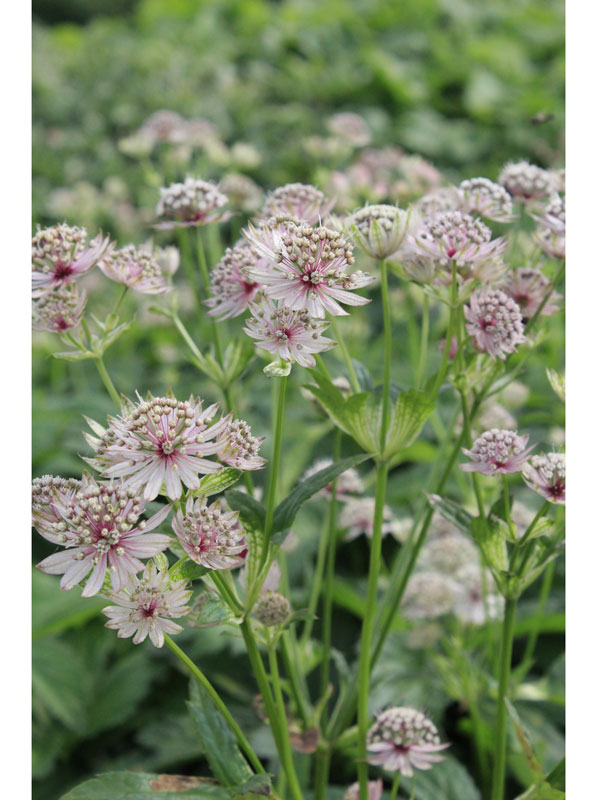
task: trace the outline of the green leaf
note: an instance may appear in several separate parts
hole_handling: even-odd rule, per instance
[[[547,774],[546,779],[547,783],[553,788],[561,791],[565,791],[566,779],[566,759],[564,758]]]
[[[250,363],[256,356],[255,349],[245,336],[244,338],[228,344],[225,350],[223,360],[223,369],[228,386],[241,375]]]
[[[265,375],[270,378],[279,378],[286,377],[290,374],[292,366],[291,362],[278,360],[280,361],[273,361],[262,369]]]
[[[472,532],[472,524],[474,517],[457,503],[449,499],[440,496],[436,494],[428,494],[427,498],[431,506],[438,511],[462,532],[470,536]]]
[[[88,350],[79,351],[73,350],[68,351],[58,352],[51,353],[51,357],[56,359],[68,361],[76,361],[94,358],[97,356],[92,352]]]
[[[503,531],[502,523],[491,524],[489,520],[478,518],[473,519],[471,525],[472,533],[482,552],[486,563],[492,571],[498,587],[502,593],[506,594],[506,581],[509,565],[506,541]]]
[[[190,493],[197,497],[201,497],[213,495],[224,491],[238,481],[242,474],[241,470],[231,467],[227,467],[215,473],[205,475],[200,481],[199,488]]]
[[[229,800],[229,793],[209,779],[186,776],[153,774],[149,773],[114,772],[104,774],[87,781],[62,796],[59,800],[176,800],[181,797],[190,800]]]
[[[258,531],[263,531],[265,522],[266,511],[260,502],[246,493],[239,491],[233,490],[227,492],[226,497],[229,506],[234,510],[239,511],[240,518],[244,525]]]
[[[358,454],[342,460],[328,466],[299,483],[294,489],[275,509],[273,525],[271,535],[289,530],[301,505],[307,500],[330,483],[336,477],[347,470],[354,467],[368,459],[369,455]]]
[[[207,568],[198,564],[185,555],[172,565],[169,571],[170,576],[174,581],[183,579],[190,581],[196,580],[200,578],[208,572]]]
[[[186,618],[186,623],[197,628],[203,628],[217,626],[233,619],[233,615],[229,607],[219,595],[211,591],[207,590],[200,593],[193,603],[191,610]]]
[[[392,411],[387,437],[384,458],[389,459],[408,447],[414,442],[428,418],[435,408],[435,404],[429,400],[428,396],[423,392],[412,389],[400,392]]]
[[[231,791],[232,800],[241,800],[255,798],[266,797],[270,798],[273,796],[271,792],[271,780],[268,774],[259,774],[254,775],[242,784]]]
[[[222,786],[231,787],[238,786],[252,777],[253,773],[238,747],[232,732],[225,720],[212,701],[203,687],[196,681],[191,681],[191,698],[188,702],[188,707],[204,752],[213,773]]]
[[[91,688],[90,676],[80,653],[68,643],[55,639],[45,639],[37,643],[33,651],[32,668],[32,680],[35,702],[50,715],[64,724],[70,730],[81,733],[86,729],[86,710]]]
[[[508,698],[505,698],[505,703],[514,726],[524,755],[531,772],[542,777],[543,773],[542,767],[536,757],[531,744],[527,735],[521,724],[518,713]]]
[[[75,592],[69,592],[61,590],[55,576],[45,574],[36,569],[32,569],[32,600],[33,638],[36,639],[85,624],[88,620],[96,616],[102,608],[106,605],[106,601],[97,597],[83,598]]]
[[[128,321],[119,325],[108,332],[103,338],[100,345],[102,354],[111,345],[126,331],[130,328],[136,318],[133,318]]]
[[[409,797],[414,785],[415,787],[414,800],[457,800],[481,800],[481,796],[470,775],[460,762],[451,756],[444,754],[446,760],[435,765],[435,769],[425,772],[420,772],[415,785],[411,778],[400,778],[400,785]]]

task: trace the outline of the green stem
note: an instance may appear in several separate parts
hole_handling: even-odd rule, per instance
[[[507,597],[505,609],[500,657],[497,708],[496,713],[494,758],[492,780],[492,791],[491,800],[504,800],[504,792],[506,765],[507,743],[507,712],[506,701],[508,697],[514,632],[514,626],[517,604],[517,599]]]
[[[352,388],[354,393],[358,393],[361,391],[360,387],[354,366],[343,336],[336,320],[332,321],[332,330],[340,347],[340,349],[349,377]]]
[[[453,259],[452,277],[451,300],[450,314],[445,345],[440,366],[433,386],[430,395],[432,399],[435,399],[444,380],[446,374],[452,342],[456,325],[456,311],[457,285],[457,280],[456,263]]]
[[[203,360],[203,356],[198,347],[184,325],[177,312],[173,311],[172,316],[173,321],[177,329],[186,343],[193,355],[200,360]]]
[[[398,790],[399,789],[400,773],[401,772],[397,771],[394,777],[393,783],[390,795],[390,800],[397,800]]]
[[[196,306],[199,311],[202,307],[202,300],[199,289],[196,270],[194,264],[188,230],[184,228],[178,228],[177,231],[179,247],[181,254],[181,260],[187,281],[193,294]]]
[[[120,411],[121,409],[121,401],[118,393],[107,371],[101,356],[97,356],[94,360],[98,371],[104,385],[108,393],[117,406]]]
[[[517,685],[525,678],[531,666],[540,628],[545,615],[545,611],[552,585],[554,577],[556,562],[552,561],[549,565],[544,574],[537,606],[533,625],[528,638],[521,663],[515,671]]]
[[[292,655],[291,639],[289,629],[283,632],[281,639],[281,653],[286,673],[289,679],[290,690],[300,716],[304,727],[308,726],[309,720],[309,716],[298,677],[296,666],[296,661]]]
[[[308,612],[307,617],[300,640],[300,644],[304,648],[310,637],[314,623],[314,620],[323,583],[325,560],[328,548],[328,519],[324,519],[318,546],[317,558],[313,577],[311,583],[311,587],[307,610]]]
[[[115,306],[112,312],[112,315],[116,315],[119,309],[124,298],[128,291],[129,286],[124,286],[118,298]]]
[[[290,791],[295,800],[303,800],[303,796],[298,781],[294,765],[290,742],[286,715],[279,675],[277,655],[274,647],[269,647],[268,652],[270,675],[272,684],[279,730],[281,739],[282,751],[280,754],[290,788]]]
[[[264,533],[264,540],[260,566],[261,570],[266,562],[274,514],[280,461],[284,412],[287,381],[287,376],[275,380],[279,380],[277,391],[277,402],[273,426],[273,453],[270,467]]]
[[[201,228],[197,227],[197,253],[204,295],[207,299],[210,295],[210,278],[202,236]],[[211,326],[213,342],[214,342],[216,355],[218,363],[223,367],[223,350],[221,341],[219,324],[215,319],[211,317]]]
[[[418,390],[422,387],[425,376],[428,349],[429,329],[429,296],[425,293],[423,297],[422,324],[421,333],[420,349],[416,383]]]
[[[391,320],[391,311],[388,287],[387,266],[385,261],[381,261],[381,290],[384,325],[384,363],[383,384],[382,415],[380,435],[380,454],[382,458],[385,450],[389,420],[390,388],[391,368],[392,337]]]
[[[556,272],[554,279],[540,304],[533,315],[528,321],[525,327],[525,332],[527,332],[535,323],[541,314],[546,304],[549,300],[556,286],[563,276],[565,269],[565,261],[562,260]]]
[[[228,587],[223,575],[220,574],[218,570],[210,570],[210,576],[215,584],[219,592],[230,608],[237,616],[242,612],[243,608],[229,587]]]
[[[512,538],[516,539],[516,530],[511,516],[510,493],[507,475],[503,472],[503,485],[504,505],[505,519],[511,533]]]
[[[225,719],[236,739],[240,747],[245,754],[257,773],[264,773],[265,771],[260,761],[254,752],[241,729],[223,702],[214,688],[205,676],[194,663],[176,643],[172,639],[168,634],[164,634],[165,642],[169,648],[174,654],[186,667],[204,688],[207,692],[215,705]]]

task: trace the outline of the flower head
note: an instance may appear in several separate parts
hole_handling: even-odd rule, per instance
[[[442,744],[436,727],[422,712],[408,707],[392,707],[378,714],[375,723],[368,732],[367,737],[368,762],[393,772],[398,771],[406,777],[411,777],[414,769],[429,770],[434,763],[444,761],[439,753],[450,745]]]
[[[136,247],[132,243],[120,249],[111,251],[99,264],[99,268],[110,279],[142,294],[156,294],[168,291],[169,286],[157,257],[153,252],[152,246],[147,244]]]
[[[222,511],[219,499],[208,506],[206,498],[195,499],[191,496],[187,499],[185,514],[179,509],[173,519],[172,526],[182,547],[191,559],[197,563],[211,570],[232,569],[244,564],[241,555],[245,550],[244,529],[239,525],[238,512]]]
[[[129,486],[142,489],[148,501],[157,496],[163,486],[171,499],[178,499],[182,492],[182,484],[193,490],[199,488],[199,475],[217,472],[222,468],[218,462],[209,460],[205,457],[216,453],[218,447],[215,440],[227,424],[225,418],[211,425],[217,409],[217,403],[202,410],[202,400],[192,397],[187,401],[179,401],[171,397],[153,397],[144,401],[138,394],[138,403],[120,417],[109,417],[109,427],[105,430],[96,423],[90,423],[99,437],[85,436],[95,452],[95,457],[86,460],[106,477],[123,477]]]
[[[183,183],[174,183],[167,187],[160,190],[160,199],[156,209],[157,216],[162,220],[155,227],[163,229],[204,225],[217,221],[224,221],[229,216],[223,207],[228,203],[228,198],[213,183],[188,176]]]
[[[531,460],[523,469],[523,477],[528,486],[551,502],[564,505],[566,497],[566,483],[565,479],[566,471],[566,459],[564,453],[551,452],[547,454],[534,455]]]
[[[473,339],[479,349],[485,351],[494,359],[498,357],[505,361],[506,354],[515,352],[518,345],[526,341],[521,313],[519,307],[514,300],[501,290],[491,289],[477,292],[472,294],[469,306],[464,306],[467,332]]]
[[[522,161],[522,162],[506,164],[499,175],[498,181],[512,196],[527,200],[548,197],[556,189],[556,179],[552,173],[538,166]]]
[[[254,299],[261,286],[247,275],[247,270],[255,266],[258,260],[249,243],[243,242],[232,249],[228,248],[211,273],[211,296],[205,303],[210,308],[209,315],[222,319],[235,317],[243,313]]]
[[[74,479],[66,479],[49,475],[45,475],[40,478],[34,478],[32,485],[32,524],[40,534],[49,541],[55,544],[64,544],[66,540],[64,533],[60,524],[63,520],[61,515],[54,506],[62,507],[69,503],[81,486],[81,481]]]
[[[383,792],[383,781],[380,779],[368,782],[368,800],[381,800]],[[351,785],[345,793],[343,800],[359,800],[360,786],[358,782]]]
[[[358,473],[353,467],[337,475],[336,486],[336,497],[341,500],[346,499],[351,495],[361,495],[364,491],[364,484]],[[331,459],[320,459],[313,464],[303,475],[303,480],[309,478],[318,472],[334,464]],[[332,491],[332,484],[330,483],[316,494],[319,496],[331,497]]]
[[[511,195],[503,186],[485,178],[481,177],[462,181],[459,188],[468,212],[475,212],[494,221],[503,222],[509,222],[514,219]]]
[[[407,584],[403,599],[402,610],[407,619],[417,620],[426,619],[434,619],[448,614],[452,609],[454,601],[454,581],[447,575],[434,570],[426,570],[413,573]]]
[[[541,315],[551,315],[560,309],[555,303],[561,299],[561,295],[552,290],[549,279],[538,269],[528,268],[520,268],[508,274],[507,279],[502,288],[504,292],[518,304],[523,318],[528,319],[534,316],[539,306],[545,301]]]
[[[500,430],[495,428],[485,432],[475,440],[471,449],[462,448],[462,452],[472,460],[459,466],[465,472],[479,472],[485,475],[507,474],[520,472],[528,458],[533,446],[527,447],[529,435],[519,436],[516,432],[508,430]]]
[[[546,207],[542,216],[533,215],[538,222],[538,228],[534,236],[534,240],[549,257],[564,260],[566,243],[565,235],[566,229],[565,200],[561,195],[555,193]]]
[[[375,504],[375,499],[370,497],[355,498],[351,497],[346,500],[339,516],[339,527],[348,531],[344,539],[348,542],[363,534],[370,538],[373,534],[373,519]],[[390,534],[401,540],[404,536],[404,524],[394,516],[390,508],[386,504],[383,511],[382,536]]]
[[[149,562],[141,578],[132,576],[125,590],[108,595],[117,605],[105,607],[101,612],[110,618],[105,627],[118,631],[119,638],[128,638],[133,636],[133,644],[139,644],[149,636],[155,647],[162,647],[164,643],[164,634],[175,634],[184,629],[178,624],[173,622],[172,618],[179,618],[189,613],[190,607],[186,605],[193,592],[186,589],[186,580],[171,581],[168,570],[157,570],[155,565]]]
[[[85,597],[97,594],[101,589],[108,571],[114,591],[120,591],[130,578],[145,567],[139,558],[150,558],[165,549],[170,544],[170,536],[149,533],[165,519],[170,511],[170,506],[165,506],[147,521],[136,522],[144,510],[145,499],[121,482],[99,483],[86,473],[74,492],[62,490],[50,505],[51,513],[58,520],[51,523],[48,512],[44,514],[40,532],[44,537],[63,546],[65,550],[47,557],[37,565],[42,571],[51,574],[62,574],[61,588],[67,590],[72,588],[91,572],[83,593]]]
[[[408,229],[409,213],[393,206],[387,205],[367,205],[349,217],[345,224],[352,241],[374,259],[387,259],[399,250],[405,238]]]
[[[220,182],[219,187],[222,192],[227,195],[231,206],[247,213],[252,212],[259,208],[263,200],[263,192],[256,182],[246,175],[239,173],[231,173],[224,176]]]
[[[61,334],[79,325],[82,319],[87,299],[85,292],[80,292],[75,284],[54,289],[50,289],[39,294],[37,299],[33,301],[32,314],[33,329]]]
[[[242,470],[254,470],[263,468],[267,460],[259,456],[259,450],[265,437],[253,437],[250,427],[244,420],[235,420],[230,413],[224,420],[225,424],[216,440],[217,449],[216,454],[218,459],[223,463]]]
[[[453,612],[461,621],[468,624],[483,625],[487,619],[497,619],[502,617],[504,606],[504,598],[494,590],[493,575],[486,570],[486,583],[487,593],[484,593],[481,566],[476,560],[473,563],[464,565],[456,572],[454,584],[455,598]]]
[[[45,229],[38,228],[32,240],[32,273],[33,293],[35,297],[45,290],[63,287],[72,282],[78,277],[90,271],[108,251],[110,238],[102,238],[101,234],[88,245],[87,240],[87,231],[83,228],[69,226],[65,224],[59,224]]]
[[[327,216],[333,206],[334,201],[328,199],[323,192],[310,185],[298,183],[290,183],[276,189],[268,195],[262,209],[262,216],[266,218],[276,216],[288,216],[296,217],[303,222],[309,225],[315,225]]]
[[[359,271],[348,274],[346,270],[354,263],[351,247],[341,234],[328,228],[288,224],[285,228],[272,229],[272,244],[265,243],[264,236],[258,237],[253,228],[246,235],[249,240],[266,259],[266,267],[250,270],[249,274],[264,285],[264,290],[268,297],[283,301],[290,310],[307,310],[311,317],[323,319],[326,312],[336,315],[346,315],[340,304],[363,305],[370,301],[351,292],[372,283],[373,278]]]
[[[452,576],[463,566],[473,563],[479,564],[478,551],[473,541],[459,532],[455,531],[444,536],[428,540],[422,550],[419,563],[425,564],[428,569]]]
[[[371,133],[368,126],[363,117],[356,113],[350,112],[340,112],[329,117],[326,122],[327,129],[334,135],[347,142],[354,147],[361,147],[367,145],[371,142]]]
[[[246,322],[245,332],[255,340],[258,347],[277,356],[284,361],[296,363],[304,367],[314,367],[316,363],[313,354],[325,351],[335,346],[336,342],[321,335],[330,323],[312,318],[307,310],[293,310],[283,305],[276,306],[268,297],[263,297],[260,303],[250,303],[251,316]]]
[[[290,604],[288,599],[283,595],[277,592],[269,591],[261,595],[254,607],[254,615],[259,622],[268,627],[271,627],[286,622],[290,615]]]

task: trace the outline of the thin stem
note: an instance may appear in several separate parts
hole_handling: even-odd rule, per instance
[[[121,409],[121,401],[118,393],[107,371],[101,356],[97,356],[94,360],[98,371],[104,385],[108,393],[117,406],[120,411]]]
[[[516,530],[511,516],[510,493],[507,475],[503,472],[503,488],[504,504],[505,520],[511,533],[512,538],[516,539]]]
[[[279,729],[281,738],[282,751],[280,755],[289,783],[291,795],[297,800],[303,800],[302,792],[300,788],[295,770],[289,738],[288,728],[285,710],[279,675],[277,656],[276,651],[274,647],[269,647],[268,652],[270,675],[272,683]]]
[[[305,728],[309,722],[309,717],[299,680],[296,668],[296,661],[293,657],[290,636],[290,632],[287,630],[283,632],[281,639],[281,653],[286,673],[289,679],[291,693]]]
[[[383,384],[382,415],[380,435],[380,453],[382,458],[385,450],[389,421],[389,417],[391,364],[392,338],[391,321],[391,311],[388,287],[387,268],[386,261],[381,261],[381,287],[382,303],[384,323],[384,363]]]
[[[274,515],[281,450],[283,423],[287,382],[287,376],[274,380],[279,380],[277,391],[277,402],[273,424],[273,453],[270,468],[267,499],[265,522],[263,547],[260,567],[262,568],[266,562],[270,537]]]
[[[174,311],[172,314],[172,318],[175,325],[193,355],[200,360],[203,360],[203,356],[198,347],[189,333],[178,314]]]
[[[197,253],[204,295],[208,298],[210,294],[210,278],[202,236],[201,228],[199,226],[196,233],[197,239]],[[218,363],[223,366],[223,350],[220,335],[219,323],[215,319],[211,317],[211,327],[213,340]]]
[[[228,587],[223,575],[220,574],[218,570],[210,570],[210,576],[215,584],[219,592],[230,608],[236,615],[240,614],[243,608],[229,587]]]
[[[394,777],[393,783],[390,795],[390,800],[397,800],[397,796],[399,787],[400,777],[400,773],[401,772],[397,771]]]
[[[255,770],[259,773],[264,773],[265,771],[260,761],[254,752],[241,729],[223,702],[214,688],[205,676],[194,663],[176,643],[172,639],[168,634],[164,634],[165,642],[169,648],[174,654],[186,667],[204,688],[207,692],[215,705],[225,719],[240,746]]]
[[[328,524],[329,520],[325,519],[323,523],[318,547],[317,558],[313,578],[311,582],[311,589],[307,609],[308,613],[300,640],[301,647],[305,647],[310,637],[314,623],[314,619],[322,587],[326,553],[328,548]]]
[[[517,604],[517,599],[507,597],[505,609],[500,657],[497,708],[496,713],[494,758],[492,780],[492,791],[491,800],[504,800],[507,745],[507,713],[506,700],[508,696],[514,632],[514,626]]]
[[[556,562],[552,561],[549,565],[544,574],[537,606],[533,625],[528,638],[521,663],[515,671],[517,684],[521,682],[525,677],[530,669],[542,621],[544,619],[547,602],[550,594],[554,577]]]
[[[340,349],[349,377],[352,388],[354,393],[359,393],[361,390],[352,360],[339,326],[335,320],[332,323],[332,330],[340,347]]]
[[[189,236],[189,232],[184,228],[178,228],[177,233],[180,252],[182,257],[181,259],[187,281],[193,294],[196,306],[199,310],[201,307],[201,297],[198,284],[197,275],[194,264]]]
[[[115,306],[112,312],[112,315],[116,315],[119,309],[124,298],[128,291],[129,286],[124,286],[118,298]]]
[[[436,398],[446,374],[456,323],[456,312],[457,282],[456,262],[453,259],[452,276],[451,301],[450,314],[445,345],[440,366],[433,386],[430,395],[432,399]]]
[[[417,372],[416,383],[417,388],[420,389],[424,383],[428,350],[429,328],[429,296],[425,293],[423,296],[422,323],[419,359]]]
[[[545,306],[549,300],[556,286],[563,276],[565,269],[565,261],[562,260],[557,270],[553,281],[547,291],[542,301],[531,318],[528,321],[525,327],[525,333],[531,328],[542,313]]]

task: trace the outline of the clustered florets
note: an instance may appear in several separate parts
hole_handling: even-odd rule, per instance
[[[529,437],[528,435],[519,436],[516,432],[508,430],[493,429],[485,432],[475,440],[471,449],[462,448],[462,452],[472,460],[459,466],[466,472],[480,472],[485,475],[507,474],[521,471],[521,470],[534,446],[527,448]]]
[[[248,271],[256,265],[257,258],[249,244],[244,242],[228,249],[211,273],[211,297],[205,302],[210,309],[208,314],[222,320],[237,316],[243,313],[254,299],[261,285],[248,276]]]
[[[531,268],[520,268],[510,273],[502,287],[503,291],[518,304],[523,318],[528,319],[534,316],[539,306],[544,303],[541,313],[543,315],[551,315],[559,309],[556,303],[562,297],[552,287],[549,280],[539,269]]]
[[[523,322],[520,309],[516,302],[500,289],[478,291],[471,296],[470,304],[464,307],[466,323],[466,330],[473,339],[479,349],[486,352],[493,358],[505,359],[507,354],[516,351],[517,345],[525,341]]]
[[[528,486],[551,502],[564,505],[566,497],[566,462],[565,453],[552,453],[537,455],[532,457],[530,462],[523,468],[523,477]]]
[[[37,230],[32,240],[32,280],[34,297],[50,289],[58,289],[72,283],[76,278],[92,269],[109,250],[109,239],[98,235],[88,246],[87,241],[87,231],[83,228],[69,226],[65,224],[58,224],[51,227]]]
[[[438,753],[447,748],[448,744],[442,744],[436,727],[426,715],[415,709],[407,707],[392,707],[378,714],[376,721],[367,733],[368,762],[389,771],[398,771],[403,775],[409,777],[413,776],[413,769],[428,769],[435,763],[444,760]]]
[[[373,258],[380,259],[389,258],[399,250],[407,233],[409,218],[408,212],[390,205],[369,205],[356,212],[346,221],[345,225],[353,242]]]
[[[217,570],[234,568],[242,565],[243,559],[240,554],[246,549],[243,530],[238,520],[238,512],[222,511],[220,500],[208,505],[206,498],[196,499],[190,496],[187,501],[185,511],[178,510],[173,520],[172,526],[182,547],[192,560],[209,569]]]
[[[523,161],[515,163],[507,163],[499,175],[498,181],[512,196],[521,198],[525,200],[547,197],[556,189],[556,181],[552,173],[538,166]]]
[[[468,212],[476,212],[490,219],[501,222],[510,222],[513,218],[513,206],[511,196],[503,186],[483,177],[461,181],[459,189]]]
[[[174,183],[167,187],[160,190],[160,199],[156,209],[157,216],[162,220],[156,227],[167,228],[178,226],[192,226],[206,224],[211,222],[224,220],[226,216],[224,209],[229,199],[213,183],[188,176],[183,183]]]
[[[286,622],[290,615],[290,604],[288,599],[283,595],[277,592],[267,591],[258,600],[254,608],[254,616],[259,622],[267,627],[275,626]]]
[[[140,293],[147,294],[157,294],[167,291],[169,287],[160,264],[150,245],[137,246],[130,244],[122,248],[111,252],[99,263],[100,270],[110,279]]]
[[[33,301],[32,320],[33,327],[37,330],[62,334],[79,325],[82,319],[87,299],[85,292],[80,292],[74,283],[66,286],[48,290],[43,292]]]
[[[267,461],[258,454],[265,437],[256,437],[252,435],[250,426],[243,420],[235,420],[230,413],[225,419],[225,425],[218,436],[216,441],[217,447],[216,455],[221,462],[233,467],[244,470],[253,470],[262,468]]]
[[[277,188],[267,196],[262,209],[263,218],[282,216],[293,216],[311,226],[321,222],[327,215],[333,206],[333,201],[328,200],[323,192],[310,185],[298,183],[291,183]]]

